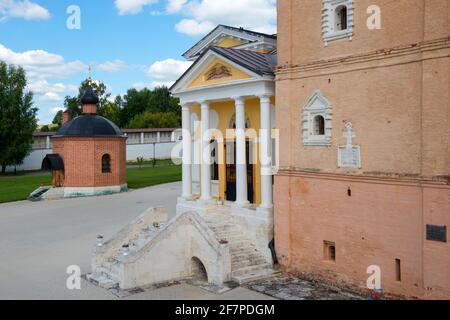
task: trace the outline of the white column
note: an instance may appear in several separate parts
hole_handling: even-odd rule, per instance
[[[190,116],[190,105],[182,105],[182,115],[183,143],[182,160],[183,164],[182,169],[182,197],[187,198],[192,197],[192,175],[191,171],[192,153],[191,123]]]
[[[161,141],[161,132],[158,131],[157,134],[157,143],[160,143]]]
[[[211,200],[211,153],[209,132],[210,122],[210,111],[208,102],[201,102],[201,134],[202,138],[201,157],[201,200]]]
[[[266,208],[273,208],[272,164],[272,150],[271,127],[270,96],[260,96],[260,150],[261,172],[261,207]]]
[[[240,97],[235,99],[236,117],[236,182],[236,203],[239,207],[245,205],[249,203],[248,198],[247,170],[246,152],[245,121],[246,123],[245,114],[245,103],[244,98]]]
[[[144,132],[141,132],[140,139],[140,143],[143,144],[144,144]]]

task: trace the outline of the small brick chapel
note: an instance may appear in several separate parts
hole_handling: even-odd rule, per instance
[[[65,197],[85,196],[116,193],[127,189],[126,174],[126,136],[114,123],[103,117],[97,115],[97,107],[99,99],[91,86],[89,86],[81,99],[83,107],[82,115],[71,120],[68,111],[63,112],[61,129],[52,137],[53,153],[45,157],[42,164],[42,170],[51,170],[53,175],[52,184],[53,188],[62,188]]]

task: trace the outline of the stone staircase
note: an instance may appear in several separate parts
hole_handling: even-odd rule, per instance
[[[110,289],[117,288],[119,285],[119,279],[118,281],[119,273],[119,261],[113,259],[108,260],[110,261],[105,262],[102,266],[97,268],[92,274],[87,275],[87,280],[101,287],[109,290]]]
[[[121,257],[128,255],[135,252],[138,252],[150,242],[158,233],[163,226],[162,224],[158,227],[149,227],[143,228],[137,236],[129,241],[129,243],[123,243],[124,247],[117,251],[113,257],[104,262],[101,266],[96,268],[92,274],[87,275],[87,279],[102,288],[109,289],[117,288],[119,285],[119,268],[120,270]]]
[[[224,211],[213,214],[208,214],[204,217],[208,225],[215,234],[219,241],[227,241],[230,246],[232,280],[240,284],[262,279],[275,275],[276,273],[272,268],[272,263],[268,262],[264,256],[246,236],[242,229],[234,222],[230,216],[229,212]]]
[[[227,243],[229,248],[231,261],[231,281],[241,284],[273,276],[277,273],[272,268],[272,262],[265,257],[245,234],[242,228],[235,222],[230,214],[229,209],[224,208],[209,212],[201,216],[206,228],[210,230],[211,234],[220,243]],[[124,276],[120,274],[121,267],[127,257],[144,252],[146,247],[162,232],[165,232],[163,223],[157,227],[154,226],[142,225],[142,230],[138,228],[133,237],[129,237],[120,242],[116,242],[115,248],[104,262],[95,267],[92,274],[87,275],[87,280],[105,289],[112,289],[119,288],[120,279]]]

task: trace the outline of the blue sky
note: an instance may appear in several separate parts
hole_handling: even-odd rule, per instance
[[[39,109],[39,123],[49,123],[58,109],[62,108],[64,95],[74,95],[80,82],[88,76],[88,68],[92,65],[94,79],[105,82],[113,96],[125,93],[128,88],[152,87],[163,84],[170,85],[191,64],[183,60],[182,54],[219,23],[244,27],[257,31],[276,33],[276,0],[241,0],[237,1],[219,0],[42,0],[0,0],[0,60],[23,66],[27,71],[29,87],[35,94],[35,104]],[[80,8],[81,20],[81,29],[68,30],[66,23],[71,14],[67,13],[67,8],[73,4]]]

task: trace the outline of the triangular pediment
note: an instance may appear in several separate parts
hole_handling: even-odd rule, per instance
[[[252,76],[241,69],[226,62],[222,59],[216,58],[201,69],[200,74],[187,85],[187,88],[191,88],[207,86],[216,84],[229,82],[246,79],[252,78]]]
[[[316,110],[321,110],[329,108],[330,105],[327,99],[323,96],[319,90],[318,90],[313,93],[313,94],[308,100],[304,107],[304,109],[309,111]]]
[[[261,75],[257,74],[234,62],[220,55],[212,50],[209,50],[191,66],[191,67],[174,85],[170,90],[175,93],[181,91],[205,87],[221,85],[233,84],[240,81],[251,80],[257,78],[261,78]]]

